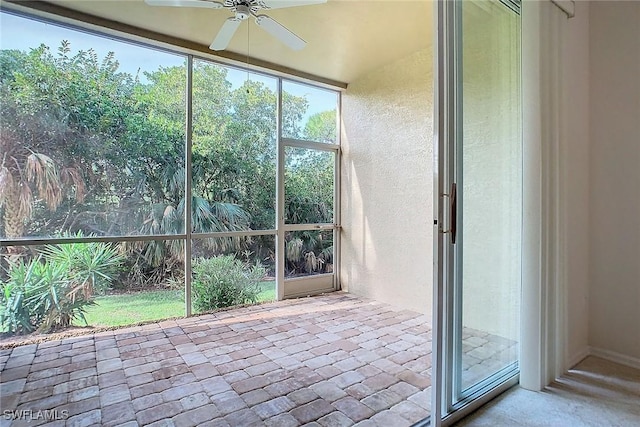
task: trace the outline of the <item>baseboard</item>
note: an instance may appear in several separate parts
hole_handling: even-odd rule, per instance
[[[575,366],[587,357],[591,355],[591,349],[589,346],[585,346],[582,350],[578,352],[571,357],[569,358],[568,365],[569,369],[573,368]]]
[[[589,350],[589,355],[597,357],[613,362],[623,365],[638,369],[640,369],[640,358],[636,358],[605,349],[590,347]]]

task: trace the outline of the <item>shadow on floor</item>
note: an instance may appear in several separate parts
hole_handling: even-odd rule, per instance
[[[595,357],[588,357],[543,391],[533,392],[516,387],[509,390],[471,415],[460,421],[456,426],[556,426],[561,427],[600,426],[640,426],[640,370],[634,369]]]

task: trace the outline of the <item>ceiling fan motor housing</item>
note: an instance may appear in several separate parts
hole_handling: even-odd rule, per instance
[[[244,20],[248,19],[251,15],[251,11],[249,7],[245,5],[241,4],[240,4],[235,7],[235,17],[240,20]]]

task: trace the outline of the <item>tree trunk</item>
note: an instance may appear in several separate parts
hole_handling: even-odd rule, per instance
[[[12,185],[5,196],[5,200],[3,214],[4,218],[2,218],[4,227],[4,231],[6,239],[15,239],[23,236],[25,230],[24,221],[20,214],[20,193],[17,185]],[[8,246],[6,249],[9,260],[14,255],[18,255],[22,252],[20,246]]]
[[[20,194],[18,186],[12,184],[5,199],[4,220],[4,226],[6,237],[9,239],[22,237],[24,234],[24,222],[20,215]]]

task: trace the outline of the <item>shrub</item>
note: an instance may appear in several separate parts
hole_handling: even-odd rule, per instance
[[[95,294],[103,294],[108,288],[120,270],[125,258],[118,253],[114,245],[106,243],[92,242],[88,243],[73,243],[57,245],[46,245],[43,252],[49,264],[60,264],[66,266],[68,272],[67,277],[72,283],[72,288],[67,290],[73,294],[82,293],[88,300]]]
[[[94,304],[93,295],[96,290],[102,291],[107,288],[120,267],[123,259],[111,245],[103,243],[76,243],[72,244],[48,245],[43,249],[42,254],[26,262],[22,260],[10,263],[7,272],[7,280],[1,284],[0,303],[0,327],[3,332],[16,333],[28,333],[37,329],[42,332],[49,332],[53,330],[70,326],[73,320],[80,319],[87,323],[84,315],[87,306]]]
[[[20,264],[11,264],[8,273],[8,280],[2,286],[2,290],[0,312],[0,326],[3,332],[26,333],[32,332],[35,328],[31,316],[27,301],[31,299],[33,284],[37,282],[32,276],[34,265],[27,266],[21,262]]]
[[[10,264],[8,271],[8,280],[3,286],[1,322],[3,330],[14,333],[29,333],[40,327],[46,331],[62,326],[68,326],[74,318],[83,316],[83,308],[86,303],[83,299],[72,300],[64,294],[69,285],[69,281],[65,264],[47,262],[40,256],[26,263],[21,261]]]
[[[258,295],[261,291],[260,284],[266,275],[266,269],[259,264],[253,265],[246,265],[231,255],[224,255],[210,258],[201,258],[196,260],[193,265],[193,277],[192,286],[194,297],[194,306],[197,311],[206,311],[238,305],[256,303]]]

